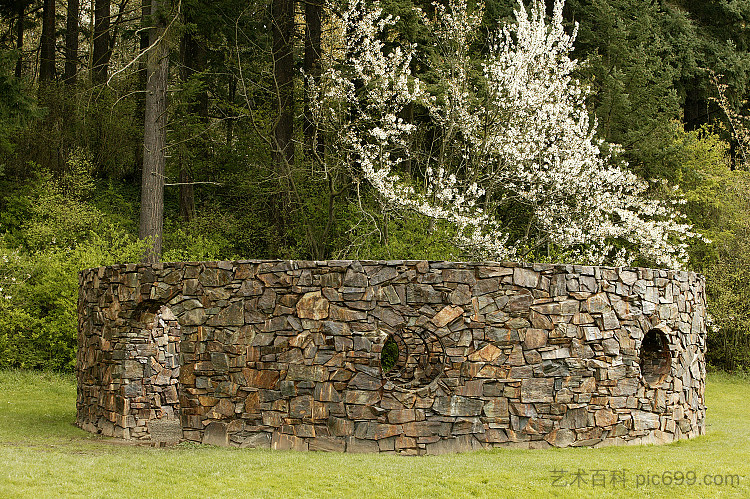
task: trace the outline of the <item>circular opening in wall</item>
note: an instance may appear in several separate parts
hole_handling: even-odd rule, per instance
[[[652,329],[645,334],[641,347],[640,358],[640,363],[641,373],[645,382],[649,385],[657,385],[663,382],[670,370],[671,364],[671,357],[668,345],[668,341],[665,333],[657,329]]]
[[[381,355],[381,367],[383,373],[387,373],[393,369],[398,361],[399,353],[399,348],[397,343],[392,336],[389,336],[382,348]]]
[[[397,390],[414,390],[428,385],[444,372],[447,360],[441,339],[431,331],[417,326],[410,326],[397,331],[390,331],[380,350],[380,361],[382,374]]]

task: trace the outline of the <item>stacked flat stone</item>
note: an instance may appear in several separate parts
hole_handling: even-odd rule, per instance
[[[474,263],[403,261],[226,261],[109,266],[83,271],[80,276],[77,422],[85,430],[110,436],[153,441],[191,441],[223,445],[282,449],[431,454],[503,446],[530,448],[662,443],[703,434],[705,414],[705,298],[703,278],[693,273],[645,269],[484,262]],[[400,346],[395,368],[385,374],[381,366],[381,349],[389,337]],[[664,351],[640,351],[646,334],[659,334]],[[648,378],[641,370],[665,369]]]

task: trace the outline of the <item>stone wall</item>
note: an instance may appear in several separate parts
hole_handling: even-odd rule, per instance
[[[113,266],[86,270],[80,274],[77,423],[85,430],[123,438],[166,442],[184,440],[223,445],[357,452],[438,453],[502,446],[528,448],[663,443],[704,433],[705,299],[703,279],[694,273],[631,268],[410,261],[226,261]],[[394,367],[385,373],[381,365],[381,350],[389,337],[399,346]]]

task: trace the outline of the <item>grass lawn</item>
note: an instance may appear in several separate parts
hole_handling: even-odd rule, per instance
[[[454,455],[421,457],[233,449],[181,444],[170,449],[127,445],[91,435],[71,425],[75,416],[75,386],[72,377],[40,373],[0,372],[0,497],[302,497],[452,497],[750,497],[750,379],[718,374],[709,375],[707,393],[708,416],[707,436],[663,446],[614,447],[599,449],[496,450]],[[672,477],[672,485],[643,483],[645,476]],[[559,488],[552,483],[557,476],[569,486]],[[585,482],[575,482],[577,469]],[[713,484],[730,480],[734,474],[734,484]],[[611,483],[612,477],[625,479]],[[683,474],[683,485],[676,485]]]

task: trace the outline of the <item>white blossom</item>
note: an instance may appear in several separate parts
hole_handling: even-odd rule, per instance
[[[555,0],[551,22],[546,21],[543,1],[532,0],[529,12],[519,0],[514,22],[491,36],[489,50],[479,66],[469,58],[469,46],[482,18],[481,8],[470,13],[465,0],[449,0],[446,6],[435,3],[435,18],[428,20],[437,40],[432,68],[439,77],[439,88],[431,95],[409,69],[416,48],[408,45],[385,49],[382,33],[397,21],[384,13],[377,2],[366,7],[363,0],[352,0],[342,15],[341,45],[330,52],[317,83],[308,78],[313,116],[321,130],[328,130],[335,141],[330,156],[351,168],[353,177],[364,180],[374,188],[382,205],[410,209],[432,218],[446,220],[456,227],[456,242],[471,256],[497,259],[518,258],[551,244],[561,258],[591,263],[629,264],[640,257],[668,267],[681,268],[687,259],[687,239],[697,236],[670,203],[648,198],[648,184],[629,171],[626,164],[616,162],[608,151],[618,152],[618,146],[602,142],[596,135],[596,124],[585,105],[590,91],[572,76],[579,63],[570,58],[578,27],[567,34],[562,23],[563,0]],[[437,134],[432,146],[414,151],[409,140],[416,126],[397,118],[405,106],[416,101],[426,107]],[[410,158],[424,176],[408,179],[397,172],[399,163]],[[526,230],[510,227],[503,214],[524,212]]]

